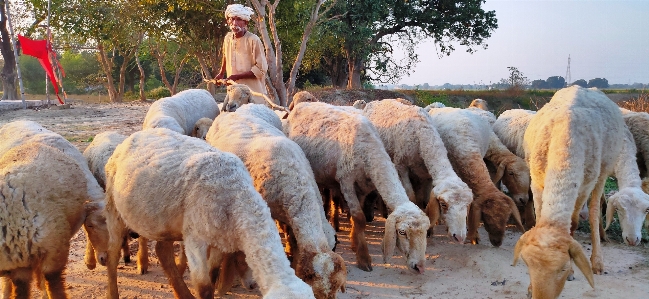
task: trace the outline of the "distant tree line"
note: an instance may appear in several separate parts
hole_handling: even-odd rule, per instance
[[[531,89],[557,89],[562,88],[567,86],[565,78],[561,76],[553,76],[544,80],[540,79],[532,81],[531,84]],[[577,80],[568,85],[577,85],[583,87],[609,88],[610,86],[608,80],[605,78],[595,78],[588,81],[581,79]]]

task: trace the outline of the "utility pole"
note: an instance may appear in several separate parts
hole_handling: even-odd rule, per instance
[[[568,64],[566,74],[566,79],[565,77],[566,83],[566,87],[567,87],[572,83],[571,78],[570,62],[571,58],[570,57],[570,53],[568,59]]]

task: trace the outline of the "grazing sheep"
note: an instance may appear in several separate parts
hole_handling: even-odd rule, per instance
[[[64,272],[68,259],[70,240],[82,225],[87,225],[85,219],[96,212],[97,204],[87,201],[87,184],[84,172],[73,159],[60,150],[33,138],[10,148],[4,148],[0,155],[0,222],[2,226],[0,233],[0,274],[4,296],[11,292],[11,298],[29,298],[32,277],[36,276],[38,280],[44,279],[44,291],[50,299],[66,298]]]
[[[474,99],[469,106],[470,107],[474,107],[485,111],[489,111],[489,109],[486,101],[478,98],[479,99]]]
[[[465,109],[481,117],[486,120],[489,124],[492,127],[497,119],[495,115],[491,112],[487,110],[484,110],[480,108],[476,107],[469,107]]]
[[[491,142],[496,137],[491,128],[483,119],[468,111],[456,108],[436,108],[429,112],[437,130],[448,152],[448,157],[457,175],[472,189],[474,196],[469,212],[467,240],[475,244],[479,242],[478,233],[477,233],[480,221],[482,219],[492,245],[498,247],[502,244],[507,223],[511,216],[513,216],[519,229],[523,231],[519,212],[513,200],[496,188],[491,179],[483,159],[489,150]]]
[[[314,96],[314,95],[307,91],[300,91],[295,94],[291,103],[289,106],[289,110],[293,110],[294,106],[298,104],[304,102],[319,102],[319,99]]]
[[[505,111],[499,115],[496,121],[492,126],[493,130],[504,145],[513,153],[522,158],[525,158],[525,154],[523,145],[524,135],[530,121],[537,111],[535,111],[520,109],[513,109]]]
[[[254,104],[245,104],[235,111],[239,114],[245,114],[257,117],[267,122],[280,131],[282,131],[282,125],[281,121],[279,117],[275,112],[264,105]]]
[[[229,113],[217,117],[207,136],[206,142],[220,150],[232,153],[241,158],[251,175],[257,190],[268,204],[272,217],[282,225],[288,225],[290,249],[297,276],[312,286],[316,298],[335,298],[338,290],[343,289],[346,279],[346,270],[344,260],[330,249],[335,246],[334,231],[324,215],[323,203],[308,160],[298,145],[286,137],[283,132],[263,118],[241,112],[244,106],[235,113]],[[279,120],[271,110],[262,105],[255,105],[267,111],[264,115],[272,115]],[[328,231],[329,239],[324,231]]]
[[[430,116],[422,108],[412,105],[405,105],[397,100],[388,99],[370,102],[362,112],[372,123],[376,128],[387,152],[395,165],[402,183],[411,200],[421,208],[425,208],[431,196],[435,198],[437,205],[431,204],[439,209],[439,205],[446,206],[445,211],[449,235],[462,244],[466,236],[466,225],[467,209],[473,198],[471,190],[457,175],[453,170],[447,156],[447,152]],[[414,188],[409,179],[410,175],[416,176],[419,180],[427,182]],[[436,219],[431,219],[430,224],[434,225]]]
[[[363,110],[367,104],[368,103],[364,100],[358,100],[354,102],[352,106],[357,109]]]
[[[194,126],[194,127],[190,135],[191,137],[195,137],[204,140],[211,125],[213,121],[214,120],[209,118],[205,117],[199,119]]]
[[[424,106],[424,111],[428,113],[431,109],[440,108],[445,108],[446,106],[442,103],[438,102],[435,102],[430,104],[425,107]]]
[[[147,238],[156,240],[156,251],[177,297],[188,298],[192,296],[173,262],[173,241],[184,241],[191,278],[200,298],[214,298],[213,278],[223,254],[242,251],[265,298],[314,298],[311,288],[295,276],[284,253],[278,231],[266,203],[254,188],[252,179],[240,159],[231,154],[222,152],[198,139],[181,135],[167,129],[153,129],[134,133],[118,146],[106,165],[107,188],[106,195],[107,222],[110,234],[108,264],[108,298],[119,299],[117,287],[117,265],[121,242],[127,226]],[[208,249],[212,263],[208,263]]]
[[[6,152],[12,148],[24,143],[33,142],[50,146],[57,149],[73,159],[78,166],[83,171],[86,182],[86,200],[88,201],[89,213],[86,217],[83,227],[86,233],[88,239],[87,248],[96,248],[95,254],[86,254],[85,259],[86,266],[90,269],[94,269],[96,265],[96,261],[99,260],[100,264],[105,265],[108,236],[105,219],[103,212],[105,206],[104,201],[104,193],[89,169],[86,160],[77,148],[60,135],[46,129],[36,122],[30,121],[15,121],[4,125],[0,129],[0,153]]]
[[[204,117],[214,119],[219,113],[218,107],[215,100],[207,90],[197,89],[190,89],[178,93],[170,97],[163,98],[156,101],[151,105],[145,117],[143,124],[143,129],[158,128],[167,128],[182,134],[187,135],[191,134],[198,120]]]
[[[535,111],[520,109],[511,109],[503,112],[492,126],[492,127],[498,138],[507,149],[524,160],[525,156],[523,145],[524,134],[529,122],[536,113]],[[529,229],[535,225],[535,220],[533,203],[531,189],[528,191],[528,196],[527,203],[521,207],[519,206],[523,222],[526,229]]]
[[[295,106],[284,125],[284,132],[301,147],[308,159],[314,172],[315,178],[320,188],[334,190],[342,194],[349,208],[352,225],[351,237],[352,241],[352,249],[356,252],[357,266],[364,271],[372,271],[371,262],[364,234],[366,220],[359,199],[377,189],[391,213],[387,219],[382,246],[385,263],[392,256],[396,245],[404,253],[409,270],[423,274],[425,262],[426,231],[430,225],[429,220],[419,208],[409,201],[395,168],[384,148],[376,130],[368,119],[359,113],[352,113],[344,109],[324,103],[315,103],[301,103]]]
[[[101,187],[105,190],[106,186],[106,180],[105,165],[117,146],[124,141],[127,137],[114,131],[107,131],[95,135],[91,144],[84,150],[83,155],[87,161],[90,170]],[[147,241],[144,237],[139,237],[138,244],[137,266],[139,274],[145,274],[148,270],[148,252]],[[122,250],[125,263],[130,263],[130,250],[128,244],[128,236],[126,236],[123,242]],[[86,251],[87,258],[94,256],[94,248],[87,246]]]
[[[529,289],[533,298],[556,298],[560,295],[571,268],[570,264],[571,258],[594,288],[593,273],[602,274],[603,264],[598,228],[600,217],[600,200],[607,177],[614,170],[625,139],[625,128],[623,118],[617,106],[600,91],[573,86],[557,91],[549,103],[539,110],[529,123],[524,138],[524,150],[530,167],[537,225],[522,235],[515,247],[514,256],[514,266],[520,257],[528,266],[531,284]],[[577,227],[579,211],[590,195],[590,222],[592,246],[591,267],[580,244],[570,236]]]
[[[640,176],[645,182],[649,177],[649,113],[645,112],[636,112],[627,110],[621,108],[624,120],[632,135],[636,145],[637,161],[640,172]]]
[[[249,103],[262,104],[253,100],[255,96],[262,97],[266,100],[266,104],[272,109],[277,110],[288,112],[286,108],[276,104],[272,101],[264,94],[258,93],[251,90],[247,85],[235,83],[227,86],[227,93],[222,106],[221,111],[224,112],[233,112],[245,104]]]

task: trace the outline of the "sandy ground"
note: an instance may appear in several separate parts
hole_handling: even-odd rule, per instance
[[[348,235],[349,227],[346,218],[338,237],[341,242],[337,250],[347,262],[348,278],[346,293],[339,293],[339,298],[525,298],[529,281],[526,265],[522,262],[512,268],[513,248],[520,235],[513,228],[509,230],[501,248],[495,248],[488,244],[472,245],[451,242],[445,235],[445,226],[437,226],[433,237],[428,239],[426,272],[422,275],[411,274],[404,266],[403,256],[395,256],[389,264],[382,264],[380,243],[383,232],[384,219],[377,216],[374,222],[369,224],[367,235],[374,268],[374,272],[365,272],[355,267],[355,259],[350,247]],[[114,130],[127,135],[139,130],[149,104],[137,102],[118,104],[88,104],[78,101],[72,101],[71,109],[53,109],[0,111],[0,125],[19,119],[36,121],[45,127],[64,136],[83,151],[91,137],[102,131]],[[575,281],[567,282],[560,298],[649,298],[649,250],[648,246],[630,247],[614,242],[604,244],[605,274],[595,276],[596,289],[592,289],[577,269]],[[105,296],[106,284],[105,268],[100,266],[91,271],[86,269],[83,260],[85,237],[80,231],[72,241],[67,272],[68,291],[71,298],[99,298]],[[173,298],[172,291],[153,253],[153,247],[150,242],[151,265],[147,274],[137,275],[135,263],[119,266],[118,280],[121,298]],[[238,286],[225,298],[260,298],[259,290],[246,290]],[[587,253],[591,251],[589,237],[578,233],[575,237],[583,246]],[[482,240],[488,240],[486,233],[481,227],[480,232]],[[137,247],[135,242],[130,245],[134,252]]]

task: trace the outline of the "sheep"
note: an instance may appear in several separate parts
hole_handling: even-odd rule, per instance
[[[492,141],[497,138],[486,121],[471,112],[456,108],[436,108],[429,112],[437,130],[447,150],[450,162],[458,176],[472,189],[474,196],[469,212],[467,240],[474,244],[480,243],[477,232],[481,217],[488,233],[491,244],[497,247],[501,246],[508,220],[513,216],[518,228],[523,231],[519,212],[513,200],[496,188],[491,179],[483,159],[488,153]]]
[[[493,130],[501,141],[511,152],[524,159],[525,157],[524,149],[523,145],[524,135],[530,121],[536,113],[535,111],[520,109],[513,109],[505,111],[499,115],[496,121],[492,126]]]
[[[476,98],[478,99],[474,99],[469,106],[469,108],[474,107],[485,111],[489,111],[489,109],[486,101],[482,99]]]
[[[480,108],[476,107],[469,107],[465,109],[481,117],[486,120],[489,124],[492,127],[497,119],[495,115],[491,112],[487,110],[484,110]]]
[[[274,111],[269,109],[264,105],[254,104],[245,104],[235,111],[240,114],[247,114],[262,119],[267,122],[280,131],[282,131],[282,124],[280,119],[278,115]]]
[[[467,209],[473,198],[471,190],[457,175],[453,170],[447,156],[447,152],[430,116],[422,108],[412,105],[405,105],[397,100],[388,99],[370,102],[362,112],[372,123],[376,128],[388,154],[394,163],[402,183],[411,200],[422,208],[427,206],[432,189],[438,207],[446,205],[445,210],[448,228],[448,234],[458,242],[463,243],[466,236],[466,225]],[[409,175],[417,176],[420,180],[428,182],[415,190],[410,182]],[[435,219],[430,219],[431,226],[435,223]]]
[[[128,137],[113,131],[107,131],[95,135],[92,142],[84,151],[83,155],[87,161],[90,170],[101,187],[105,190],[106,186],[106,180],[105,165],[117,146]],[[147,240],[140,236],[138,242],[137,268],[139,274],[145,274],[148,270],[148,251]],[[128,238],[124,238],[122,249],[125,263],[130,263],[130,250],[128,244]],[[88,245],[86,255],[92,257],[94,249]]]
[[[297,276],[312,286],[316,298],[335,298],[339,289],[345,290],[346,270],[344,260],[330,249],[335,246],[334,231],[324,215],[323,203],[308,160],[298,145],[286,137],[283,132],[270,122],[265,121],[264,115],[274,116],[279,123],[279,118],[268,108],[262,105],[254,105],[267,111],[260,116],[241,113],[243,108],[252,104],[246,104],[235,113],[230,113],[218,116],[209,131],[206,140],[211,145],[222,151],[232,153],[241,158],[251,175],[257,190],[269,205],[272,217],[282,225],[288,225],[290,249]],[[328,230],[330,238],[324,233]]]
[[[649,184],[649,113],[645,112],[637,112],[631,111],[621,108],[622,113],[625,123],[632,134],[636,145],[637,157],[637,161],[640,172],[640,176],[646,184]]]
[[[396,245],[404,253],[409,270],[423,274],[425,263],[426,231],[431,223],[421,210],[409,200],[399,180],[398,174],[375,129],[369,120],[360,113],[355,113],[324,103],[297,103],[284,125],[284,133],[301,147],[310,163],[319,187],[333,190],[342,194],[350,210],[352,226],[351,236],[353,249],[356,253],[357,266],[364,271],[372,271],[371,260],[364,235],[365,219],[359,199],[376,189],[392,213],[387,217],[382,245],[384,263],[392,256]]]
[[[561,292],[568,276],[571,258],[586,277],[590,285],[594,288],[593,273],[601,274],[603,270],[603,262],[598,229],[600,201],[606,179],[620,161],[617,159],[625,141],[626,130],[622,116],[617,106],[600,91],[573,86],[557,91],[548,104],[541,108],[531,120],[524,135],[524,150],[531,172],[533,197],[536,214],[536,226],[522,235],[515,246],[513,266],[521,257],[528,266],[531,284],[529,289],[533,298],[557,298]],[[580,244],[571,236],[577,226],[580,209],[590,195],[590,222],[592,246],[591,265],[588,261]]]
[[[190,135],[191,137],[195,137],[204,140],[206,136],[207,132],[213,121],[214,120],[209,118],[205,117],[204,118],[200,118],[195,124],[193,129]]]
[[[221,112],[233,112],[243,105],[249,103],[256,103],[253,99],[254,96],[262,97],[266,100],[266,104],[272,109],[287,112],[289,111],[286,108],[278,105],[273,102],[269,97],[264,94],[253,91],[245,84],[238,84],[232,81],[230,85],[227,86],[227,93],[222,106]]]
[[[428,113],[431,109],[440,108],[444,108],[447,106],[442,103],[438,102],[434,102],[424,107],[424,111]]]
[[[319,102],[319,99],[314,96],[314,95],[307,91],[301,91],[296,93],[293,97],[293,99],[288,109],[292,111],[295,106],[296,105],[303,102]]]
[[[118,299],[116,272],[120,245],[127,226],[150,240],[156,240],[156,251],[177,297],[188,298],[192,296],[173,262],[173,241],[184,241],[191,278],[200,298],[214,298],[213,276],[223,254],[243,250],[264,298],[314,298],[312,288],[296,277],[284,253],[278,231],[266,203],[254,188],[252,179],[240,159],[232,154],[221,152],[203,141],[165,129],[152,129],[134,133],[118,146],[106,165],[106,219],[110,234],[108,262],[108,298]],[[211,261],[208,265],[208,249]]]
[[[524,159],[525,155],[523,147],[523,140],[525,132],[530,120],[537,113],[534,111],[519,109],[511,109],[503,112],[492,126],[492,128],[502,143],[510,151],[520,158]],[[535,225],[535,219],[533,205],[531,190],[529,189],[527,203],[522,206],[521,209],[523,224],[527,230]]]
[[[84,223],[89,214],[96,212],[93,203],[87,203],[87,185],[84,172],[73,159],[60,150],[37,140],[28,140],[0,153],[0,222],[3,228],[0,234],[0,274],[4,296],[12,292],[12,298],[29,298],[32,277],[36,276],[39,280],[44,279],[44,290],[49,298],[66,298],[64,272],[67,263],[71,239]]]
[[[352,106],[357,109],[363,110],[367,104],[368,103],[364,100],[358,100],[354,102]]]
[[[204,117],[214,119],[219,113],[218,107],[215,100],[207,90],[197,89],[189,89],[176,94],[170,97],[163,98],[156,101],[151,105],[145,117],[143,124],[143,129],[158,128],[167,128],[182,134],[187,135],[191,134],[198,120]]]
[[[96,248],[95,254],[86,254],[84,261],[86,265],[89,269],[95,269],[97,260],[105,266],[108,235],[105,219],[103,215],[103,211],[105,207],[104,200],[104,193],[89,169],[86,160],[77,148],[60,135],[44,128],[38,123],[31,121],[15,121],[6,124],[0,128],[0,152],[6,152],[12,148],[21,144],[29,142],[35,142],[53,147],[64,153],[75,161],[75,162],[83,172],[86,183],[86,197],[88,209],[83,228],[88,239],[87,248]]]

